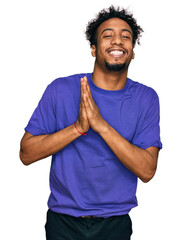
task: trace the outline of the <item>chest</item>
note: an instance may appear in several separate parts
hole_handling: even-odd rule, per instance
[[[100,95],[96,93],[92,93],[94,101],[98,106],[101,114],[104,119],[117,131],[125,138],[129,141],[131,141],[135,133],[137,125],[139,113],[139,109],[140,107],[137,100],[131,95],[125,95],[118,97],[106,96]],[[80,92],[78,88],[74,90],[68,90],[66,94],[59,94],[56,107],[56,120],[57,124],[56,128],[59,130],[64,128],[72,124],[77,120],[79,112],[80,96]]]

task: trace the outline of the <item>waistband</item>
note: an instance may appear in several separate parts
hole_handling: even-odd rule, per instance
[[[99,217],[91,215],[87,216],[81,216],[81,218],[91,219],[92,218],[102,218],[104,217]]]

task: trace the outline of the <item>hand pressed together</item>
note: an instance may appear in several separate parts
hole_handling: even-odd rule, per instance
[[[103,126],[105,121],[102,117],[101,115],[98,107],[94,101],[92,97],[91,91],[86,77],[82,78],[81,79],[81,83],[80,81],[81,89],[81,96],[79,108],[79,116],[76,124],[80,131],[85,132],[87,132],[90,127],[95,131],[98,132],[102,129]]]

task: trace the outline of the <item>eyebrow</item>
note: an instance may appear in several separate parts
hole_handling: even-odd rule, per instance
[[[104,29],[101,34],[101,35],[106,31],[113,31],[113,29],[111,28],[106,28],[108,29]],[[132,32],[130,30],[126,29],[121,29],[122,32],[125,31],[129,32],[131,35],[132,36],[133,36]]]

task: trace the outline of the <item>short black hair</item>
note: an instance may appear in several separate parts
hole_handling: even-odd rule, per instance
[[[95,19],[92,19],[88,24],[85,32],[87,40],[90,42],[90,46],[94,45],[97,46],[97,30],[100,25],[105,21],[111,18],[119,18],[126,22],[131,27],[133,35],[132,41],[133,43],[133,47],[135,46],[136,42],[139,44],[140,44],[140,38],[143,31],[143,30],[138,24],[137,26],[137,22],[135,18],[133,18],[133,14],[129,13],[126,9],[120,9],[119,7],[115,8],[114,6],[110,6],[108,9],[104,9],[99,12]]]

